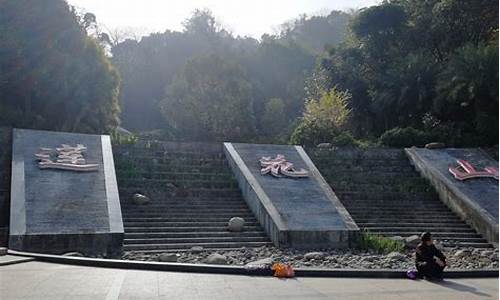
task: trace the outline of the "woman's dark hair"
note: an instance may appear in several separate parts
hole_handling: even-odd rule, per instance
[[[429,232],[425,232],[421,234],[421,241],[423,242],[430,241],[431,239],[431,233]]]

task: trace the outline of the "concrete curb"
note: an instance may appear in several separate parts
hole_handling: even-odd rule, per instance
[[[39,261],[63,264],[98,267],[143,270],[168,271],[197,273],[218,274],[243,275],[262,276],[272,276],[272,271],[269,269],[252,269],[241,266],[231,266],[200,264],[154,262],[137,261],[75,257],[47,254],[24,252],[12,250],[8,250],[8,254],[18,256],[31,257]],[[367,270],[345,269],[314,269],[310,268],[304,269],[299,268],[294,270],[297,277],[321,277],[354,278],[406,278],[406,270],[393,270],[387,269]],[[483,269],[481,270],[454,270],[446,271],[444,275],[447,278],[499,278],[499,269]]]
[[[4,261],[0,261],[0,266],[4,266],[16,264],[28,262],[33,261],[36,259],[32,257],[16,257],[16,259],[8,260]]]

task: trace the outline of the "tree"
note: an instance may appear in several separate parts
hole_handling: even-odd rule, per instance
[[[324,142],[330,142],[336,136],[341,134],[345,129],[350,113],[348,106],[348,102],[352,95],[345,91],[341,91],[334,87],[328,91],[323,91],[319,99],[307,99],[305,106],[305,111],[301,121],[291,136],[291,142],[295,144],[314,145]]]
[[[105,132],[119,124],[119,113],[118,96],[119,90],[119,76],[95,39],[87,36],[85,29],[78,24],[77,18],[71,11],[65,1],[43,0],[33,2],[28,0],[4,1],[0,2],[0,39],[2,43],[0,50],[0,111],[2,115],[0,125],[53,130],[87,132]]]
[[[481,139],[486,144],[498,144],[498,115],[499,103],[498,84],[499,80],[498,73],[498,45],[495,41],[490,44],[481,44],[477,46],[469,44],[459,48],[450,58],[446,68],[440,72],[437,87],[438,96],[434,105],[434,112],[442,121],[455,123],[461,128],[462,132],[470,138]]]
[[[237,64],[230,62],[216,55],[196,57],[187,63],[166,90],[166,97],[161,103],[163,113],[167,122],[180,133],[180,138],[187,140],[221,141],[228,140],[243,140],[253,137],[255,133],[255,128],[252,101],[252,87],[246,78],[243,70]]]

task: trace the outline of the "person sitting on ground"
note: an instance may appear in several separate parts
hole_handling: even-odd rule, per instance
[[[441,251],[438,250],[433,243],[432,237],[430,232],[426,232],[421,235],[421,243],[417,246],[416,251],[416,266],[418,273],[419,277],[428,279],[429,280],[441,280],[443,276],[443,271],[446,265],[446,258]]]

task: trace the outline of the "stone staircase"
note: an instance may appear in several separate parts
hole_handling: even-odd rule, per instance
[[[10,209],[9,202],[10,204],[10,188],[11,156],[11,129],[4,127],[0,127],[0,247],[6,247],[8,243],[8,232]]]
[[[378,235],[391,237],[396,236],[407,237],[413,235],[419,235],[424,231],[429,231],[433,233],[435,239],[440,241],[445,247],[467,247],[488,248],[493,246],[441,202],[433,188],[413,167],[402,149],[349,149],[312,149],[307,151],[317,167],[328,182],[360,228],[367,231]]]
[[[193,247],[198,246],[212,250],[229,250],[244,247],[258,247],[272,244],[246,204],[224,156],[221,144],[150,142],[142,142],[127,146],[113,146],[115,164],[119,189],[125,231],[124,244],[124,251],[145,252],[145,253],[190,251]],[[230,217],[241,217],[245,219],[245,230],[241,232],[231,232],[226,228]],[[151,198],[151,203],[144,205],[136,205],[132,200],[134,192],[143,194]]]

